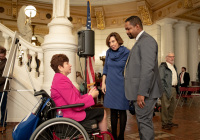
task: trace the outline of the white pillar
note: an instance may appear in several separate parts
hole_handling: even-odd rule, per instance
[[[175,64],[177,68],[178,73],[182,72],[181,71],[181,67],[186,67],[187,71],[188,69],[188,52],[187,54],[188,50],[188,36],[186,28],[190,23],[188,22],[182,21],[178,21],[180,22],[176,23],[174,27],[175,27],[175,48],[174,46],[175,54]]]
[[[199,61],[198,45],[198,31],[200,27],[200,24],[193,24],[195,23],[191,24],[188,28],[189,34],[189,42],[188,57],[188,69],[190,76],[190,81],[196,81],[197,79],[197,69]]]
[[[177,23],[177,20],[168,18],[164,18],[166,19],[163,19],[157,22],[157,25],[158,23],[161,27],[161,62],[165,62],[166,58],[165,60],[166,55],[170,52],[174,52],[174,40],[173,29],[173,25],[176,21]]]
[[[75,67],[76,57],[75,57],[77,50],[77,45],[76,45],[74,36],[72,34],[72,29],[73,25],[72,24],[68,19],[67,17],[69,13],[67,11],[66,13],[69,3],[68,5],[69,0],[54,0],[53,3],[53,17],[52,21],[48,24],[49,28],[49,34],[45,36],[44,41],[45,42],[41,45],[44,51],[44,82],[42,87],[50,94],[50,88],[52,83],[53,77],[55,73],[54,72],[50,66],[50,62],[53,55],[56,54],[65,54],[67,55],[69,59],[69,63],[72,64],[72,71],[70,75],[68,76],[73,83],[76,83],[76,77],[75,72],[76,68]]]

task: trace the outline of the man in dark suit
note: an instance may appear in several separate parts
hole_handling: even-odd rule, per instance
[[[199,62],[197,71],[198,75],[198,80],[200,83],[200,62]]]
[[[2,76],[6,62],[7,61],[6,56],[6,49],[4,47],[0,46],[0,100],[1,100],[3,92],[5,81],[6,79],[3,77]],[[4,121],[6,122],[7,116],[7,114],[5,115],[6,111],[7,97],[7,91],[5,91],[4,90],[4,94],[1,106],[1,121],[0,128],[0,132],[5,130],[6,123],[5,124]],[[8,90],[8,83],[6,89],[7,90]],[[5,125],[3,128],[3,122],[4,124]],[[5,117],[5,121],[4,119],[4,116]]]
[[[182,67],[181,71],[182,71],[179,75],[180,85],[181,87],[185,87],[189,86],[190,78],[190,76],[188,72],[186,72],[186,68],[184,67]]]
[[[158,47],[156,42],[154,38],[145,32],[144,32],[142,23],[140,18],[136,16],[132,16],[127,18],[125,22],[125,28],[126,32],[130,39],[136,39],[136,43],[131,50],[126,64],[124,72],[125,82],[125,95],[128,100],[133,100],[135,107],[136,116],[138,125],[139,134],[141,140],[154,140],[154,131],[152,119],[153,115],[153,111],[157,100],[157,98],[161,97],[162,91],[161,81],[159,76],[157,55],[158,53]]]

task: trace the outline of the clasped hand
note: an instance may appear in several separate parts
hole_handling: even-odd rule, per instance
[[[88,95],[92,95],[93,98],[95,98],[99,95],[99,91],[95,88],[97,87],[93,87],[89,92]]]

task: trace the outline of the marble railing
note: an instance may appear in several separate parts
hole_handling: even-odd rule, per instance
[[[35,85],[35,87],[37,90],[41,89],[41,87],[43,83],[44,72],[44,68],[43,57],[44,59],[43,52],[41,46],[36,46],[32,44],[24,39],[19,35],[18,34],[19,44],[19,48],[21,48],[17,51],[14,69],[17,69],[14,73],[13,75],[19,77],[17,78],[24,77],[24,72],[26,72],[26,70],[24,70],[25,65],[29,66],[28,67],[28,71],[29,71]],[[15,33],[11,30],[2,24],[0,22],[0,31],[2,34],[3,39],[4,37],[4,45],[3,45],[7,50],[7,57],[13,54],[9,54],[10,46],[11,48],[11,43]],[[27,85],[26,78],[21,78],[24,79],[19,82],[24,81],[24,84]],[[21,76],[18,75],[20,74]],[[16,78],[15,76],[14,78]],[[15,73],[16,72],[18,73]]]

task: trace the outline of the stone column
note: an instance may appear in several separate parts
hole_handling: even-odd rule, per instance
[[[198,43],[198,31],[200,27],[200,24],[193,24],[195,23],[191,24],[188,28],[189,36],[189,41],[188,45],[189,43],[188,56],[188,69],[190,76],[190,81],[196,81],[197,79],[197,69],[199,61]]]
[[[176,21],[177,23],[177,20],[169,18],[164,18],[166,19],[163,19],[157,22],[157,24],[161,26],[161,62],[165,62],[166,58],[165,60],[166,55],[170,52],[174,52],[174,40],[173,29],[173,25]]]
[[[188,69],[188,52],[187,54],[188,50],[188,36],[186,28],[190,23],[188,22],[182,21],[178,21],[180,22],[176,23],[174,27],[175,27],[175,48],[174,46],[175,54],[175,64],[177,68],[178,73],[182,72],[181,71],[181,67],[186,67],[187,71]]]
[[[69,77],[71,81],[77,85],[76,82],[76,77],[75,72],[76,68],[76,58],[77,46],[75,42],[75,38],[72,34],[72,27],[73,27],[72,23],[68,20],[67,16],[69,16],[69,12],[67,12],[69,7],[69,0],[53,0],[53,17],[52,21],[48,24],[49,30],[49,34],[44,37],[44,42],[42,45],[42,47],[44,51],[44,82],[42,88],[45,89],[50,95],[50,89],[52,82],[54,74],[54,72],[50,66],[50,62],[53,55],[56,54],[65,54],[67,55],[69,59],[69,63],[72,64],[72,70],[68,77]]]

